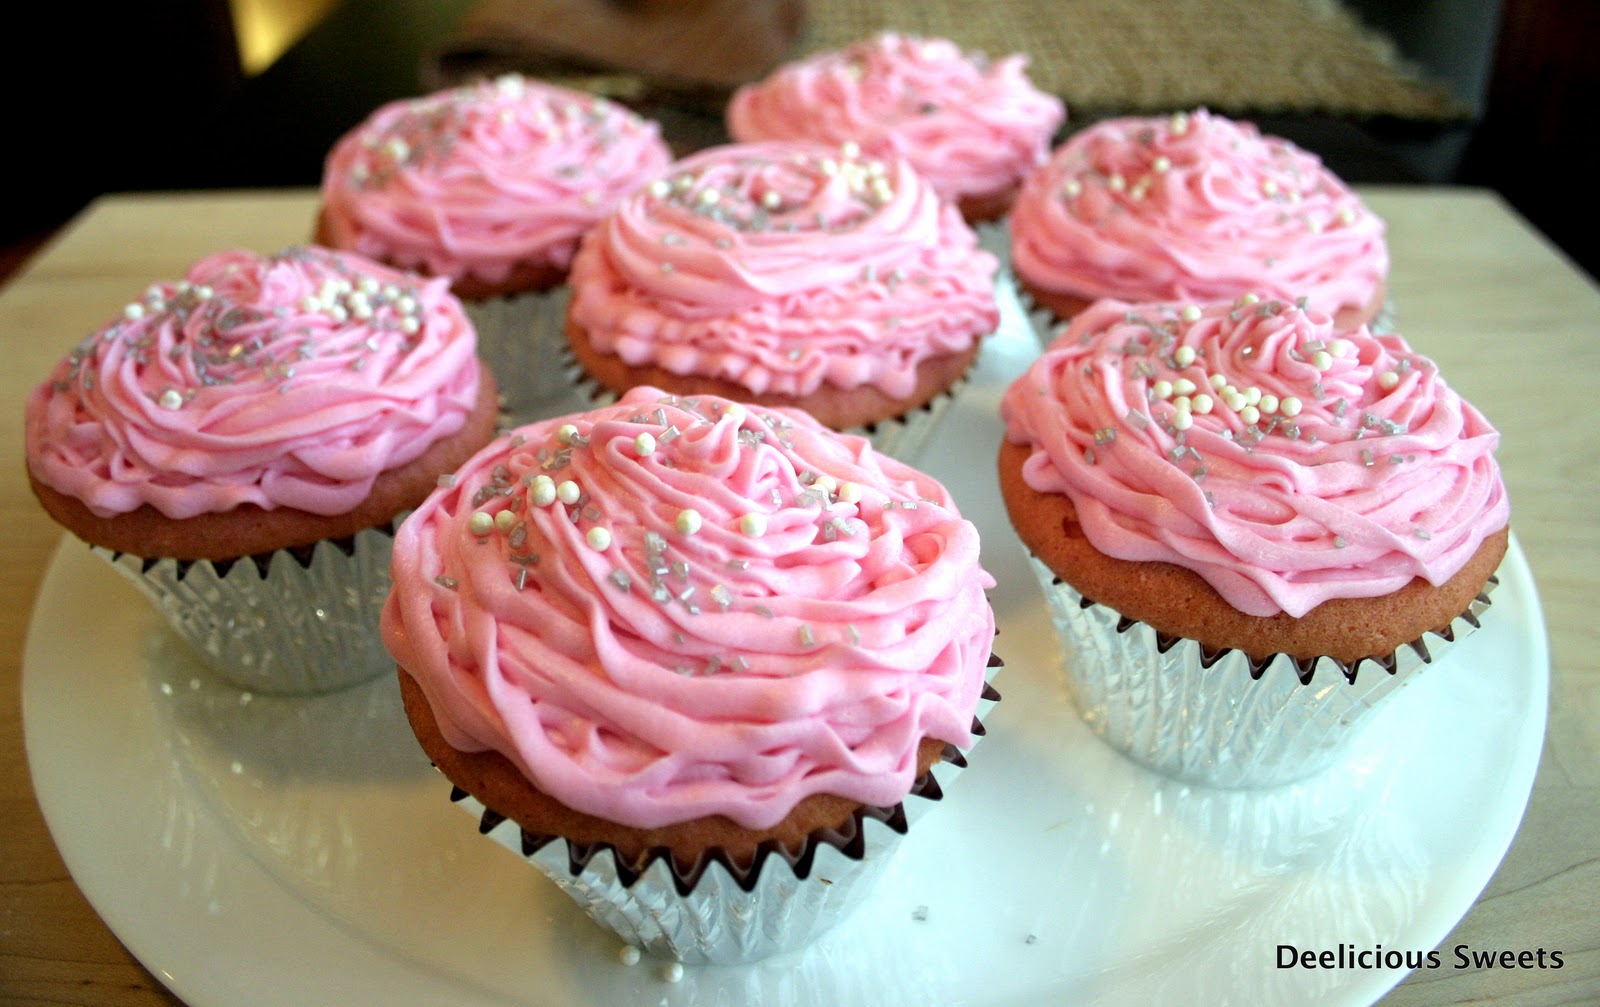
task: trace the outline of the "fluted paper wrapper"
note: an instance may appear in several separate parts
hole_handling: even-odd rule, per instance
[[[468,317],[477,331],[479,357],[490,367],[500,390],[503,410],[510,424],[514,426],[555,415],[566,402],[563,394],[571,388],[565,368],[567,349],[564,328],[570,289],[564,285],[545,292],[534,292],[509,297],[462,302]]]
[[[593,856],[579,874],[573,874],[568,844],[556,839],[530,855],[523,855],[521,831],[513,821],[504,821],[486,833],[551,879],[596,922],[623,941],[662,958],[693,964],[725,964],[754,961],[805,946],[842,919],[869,894],[883,873],[902,835],[871,819],[863,823],[864,855],[857,861],[832,846],[819,844],[807,878],[800,878],[785,860],[769,855],[752,890],[746,892],[721,864],[711,863],[688,894],[679,895],[666,860],[658,858],[631,886],[623,884],[609,849]],[[471,797],[463,797],[457,804],[480,818],[485,808]]]
[[[450,798],[479,821],[479,830],[549,877],[599,925],[625,942],[660,957],[690,964],[729,964],[755,961],[806,946],[844,918],[867,898],[884,873],[905,833],[941,801],[944,789],[967,764],[960,751],[947,745],[944,758],[919,780],[905,800],[891,808],[865,808],[854,817],[854,828],[814,833],[793,865],[777,852],[765,856],[748,891],[726,868],[716,854],[688,879],[675,878],[667,856],[656,857],[642,873],[619,871],[611,848],[580,849],[555,836],[533,842],[513,820],[505,819],[457,787]],[[972,734],[983,736],[982,718],[1000,697],[987,683],[1002,664],[992,657]]]
[[[308,564],[282,549],[264,559],[265,573],[254,556],[226,562],[150,560],[97,547],[92,549],[154,601],[173,630],[193,647],[217,675],[242,690],[278,694],[317,694],[350,687],[394,668],[378,634],[378,617],[390,586],[389,569],[393,538],[389,529],[369,529],[341,543],[325,540],[314,545]]]
[[[1188,782],[1231,788],[1267,787],[1307,778],[1328,767],[1378,704],[1473,631],[1494,580],[1471,608],[1448,627],[1448,637],[1431,635],[1394,651],[1392,671],[1370,660],[1359,663],[1352,677],[1341,663],[1327,657],[1301,664],[1280,653],[1256,668],[1245,654],[1233,650],[1210,656],[1193,640],[1162,641],[1149,625],[1124,618],[1106,606],[1089,603],[1032,556],[1029,563],[1044,589],[1063,648],[1063,669],[1083,720],[1112,747],[1159,773]]]

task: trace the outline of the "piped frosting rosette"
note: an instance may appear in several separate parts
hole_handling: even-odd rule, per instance
[[[1162,118],[1119,118],[1098,123],[1074,134],[1024,186],[1012,215],[1012,258],[1019,278],[1039,291],[1089,300],[1105,297],[1136,302],[1227,299],[1250,293],[1291,302],[1305,297],[1313,308],[1366,321],[1382,299],[1389,263],[1383,222],[1315,156],[1282,139],[1261,135],[1255,126],[1199,111]]]
[[[565,271],[582,234],[618,200],[659,173],[671,160],[656,125],[605,99],[508,74],[495,80],[385,104],[337,143],[327,159],[321,190],[327,243],[432,275],[502,285],[518,266],[547,265]]]
[[[477,401],[479,376],[473,332],[447,285],[311,246],[264,257],[241,251],[222,252],[197,261],[182,281],[155,283],[113,321],[72,350],[30,397],[26,441],[30,470],[39,481],[78,499],[99,516],[125,513],[147,504],[173,519],[249,505],[270,509],[286,507],[323,515],[345,513],[366,498],[380,472],[411,462],[436,441],[460,430]]]
[[[445,280],[428,281],[354,257],[308,246],[265,257],[233,250],[198,260],[180,282],[159,282],[69,353],[29,398],[25,428],[29,470],[47,504],[51,490],[70,508],[80,503],[99,523],[98,551],[158,604],[173,628],[234,684],[258,691],[311,693],[350,684],[383,670],[375,618],[385,593],[392,513],[365,514],[379,477],[417,461],[437,443],[460,433],[479,404],[480,382],[473,332]]]
[[[993,285],[998,261],[978,248],[972,231],[903,160],[864,158],[856,150],[776,143],[715,147],[678,163],[670,173],[627,199],[586,237],[573,266],[570,320],[594,352],[632,367],[657,367],[670,376],[715,378],[749,394],[803,406],[809,396],[869,390],[906,413],[949,388],[922,389],[918,367],[976,354],[978,342],[999,324]]]
[[[1025,75],[1027,58],[1019,53],[996,60],[966,53],[949,40],[884,33],[837,51],[820,53],[782,67],[766,79],[737,89],[726,112],[731,135],[738,141],[806,140],[832,146],[854,140],[869,156],[906,158],[943,198],[950,200],[1006,192],[1047,159],[1054,134],[1066,117],[1062,101],[1035,88]]]
[[[1249,296],[1201,305],[1097,302],[1074,320],[1002,400],[1008,442],[1029,449],[1020,474],[1029,489],[1070,499],[1075,525],[1097,553],[1147,570],[1168,564],[1196,575],[1225,603],[1218,611],[1143,594],[1131,574],[1107,580],[1034,562],[1069,653],[1067,665],[1084,717],[1113,744],[1159,770],[1200,782],[1250,786],[1302,777],[1330,761],[1355,721],[1411,671],[1440,654],[1447,641],[1422,647],[1421,633],[1436,630],[1452,641],[1474,626],[1487,586],[1467,586],[1462,605],[1379,652],[1301,651],[1300,630],[1327,635],[1343,599],[1396,599],[1418,582],[1447,591],[1505,535],[1510,507],[1494,454],[1499,436],[1480,413],[1448,387],[1431,361],[1411,350],[1399,335],[1334,331],[1328,316],[1280,301]],[[1341,632],[1368,633],[1367,619],[1352,614]],[[1356,668],[1367,658],[1380,665],[1358,679]],[[1458,614],[1471,625],[1449,629]]]
[[[975,531],[933,479],[872,451],[865,441],[826,432],[801,412],[748,408],[715,398],[681,399],[640,387],[609,408],[521,428],[484,450],[404,523],[397,536],[393,594],[383,615],[386,645],[423,691],[447,743],[463,751],[498,750],[538,789],[575,810],[639,829],[720,814],[748,828],[769,828],[809,794],[831,794],[873,805],[894,805],[912,788],[923,737],[967,745],[995,630]]]

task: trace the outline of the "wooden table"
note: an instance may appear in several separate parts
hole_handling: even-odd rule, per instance
[[[1391,290],[1407,340],[1438,361],[1450,381],[1504,432],[1500,457],[1513,500],[1515,530],[1535,575],[1547,622],[1552,655],[1551,712],[1543,759],[1522,828],[1490,885],[1441,947],[1562,949],[1566,967],[1556,970],[1415,973],[1383,1002],[1401,1007],[1452,1004],[1598,1004],[1600,998],[1600,630],[1589,609],[1600,596],[1600,424],[1600,292],[1490,192],[1379,187],[1363,193],[1388,222],[1393,259]],[[87,904],[59,858],[35,802],[24,754],[19,689],[23,643],[33,598],[60,532],[35,504],[23,478],[21,407],[27,392],[69,348],[153,280],[177,277],[195,258],[227,246],[270,251],[304,239],[314,211],[311,191],[112,197],[96,202],[1,293],[0,442],[0,582],[0,1004],[146,1005],[177,1002],[120,944]]]

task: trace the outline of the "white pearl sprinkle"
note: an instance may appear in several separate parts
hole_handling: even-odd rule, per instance
[[[1236,392],[1229,394],[1225,392],[1222,400],[1229,410],[1236,412],[1240,412],[1249,405],[1243,395]]]
[[[1172,419],[1172,424],[1173,428],[1179,431],[1184,431],[1188,429],[1192,426],[1193,421],[1191,412],[1186,409],[1181,409],[1174,412]]]
[[[1189,395],[1176,395],[1172,400],[1173,408],[1183,411],[1190,411],[1192,408],[1192,403]]]
[[[702,526],[703,520],[699,512],[690,508],[682,510],[677,514],[675,522],[677,530],[684,535],[692,535],[698,532]]]
[[[1326,350],[1318,350],[1311,358],[1312,365],[1319,371],[1328,371],[1333,366],[1333,358]]]
[[[860,156],[861,149],[858,143],[854,141],[846,141],[841,145],[840,152],[842,156],[848,159],[854,159]]]
[[[1331,351],[1335,357],[1342,357],[1349,356],[1356,352],[1356,346],[1348,340],[1340,338],[1334,340],[1331,346]]]
[[[562,503],[570,506],[577,503],[581,495],[581,490],[574,481],[566,480],[558,484],[555,491],[557,499]]]
[[[1296,397],[1290,396],[1282,399],[1279,407],[1279,411],[1284,417],[1292,418],[1296,416],[1301,412],[1302,406],[1300,400]]]
[[[838,483],[835,478],[827,475],[821,475],[812,484],[814,489],[832,495],[838,488]]]
[[[1248,386],[1242,391],[1246,404],[1250,406],[1255,406],[1259,404],[1262,394],[1261,390],[1255,386]]]
[[[1191,323],[1197,321],[1201,318],[1203,313],[1199,307],[1195,305],[1186,305],[1181,312],[1181,316],[1184,321]]]
[[[1190,408],[1192,412],[1199,414],[1207,414],[1211,413],[1214,407],[1214,399],[1209,395],[1202,393],[1193,396],[1190,402]]]
[[[1175,363],[1180,367],[1186,367],[1190,365],[1194,362],[1196,354],[1192,346],[1185,345],[1177,348],[1174,352],[1173,358]]]
[[[1178,113],[1172,116],[1169,126],[1171,132],[1175,135],[1183,135],[1187,133],[1190,124],[1188,116],[1184,113]]]
[[[1171,169],[1171,162],[1169,158],[1165,156],[1158,156],[1152,163],[1152,169],[1158,173],[1165,173]]]
[[[840,501],[851,504],[858,503],[862,497],[861,488],[856,484],[848,481],[840,484],[837,493],[837,497]]]
[[[763,515],[756,513],[747,513],[740,520],[740,529],[743,534],[749,537],[762,537],[767,531],[767,519]]]
[[[517,524],[517,516],[512,510],[500,510],[494,516],[494,525],[496,530],[502,533],[508,533]]]
[[[129,303],[124,309],[123,313],[124,317],[130,320],[136,320],[142,318],[146,312],[142,304],[136,303]]]
[[[699,191],[698,200],[702,205],[709,206],[714,205],[720,201],[720,192],[712,187]]]
[[[1383,372],[1379,375],[1378,382],[1380,387],[1385,390],[1390,390],[1397,386],[1400,379],[1398,373],[1392,370]]]
[[[164,390],[159,396],[158,403],[162,408],[171,411],[179,410],[183,404],[183,397],[181,393],[174,389],[169,389]]]
[[[1260,420],[1260,413],[1257,407],[1252,405],[1246,405],[1240,412],[1240,416],[1244,423],[1248,425],[1254,425]]]
[[[655,453],[657,446],[656,438],[648,432],[641,432],[634,440],[634,446],[637,453],[640,457],[647,457]]]
[[[1228,384],[1225,376],[1221,374],[1212,374],[1209,379],[1209,382],[1214,389],[1221,390]]]
[[[1263,179],[1261,186],[1261,192],[1265,195],[1269,197],[1276,195],[1278,191],[1278,187],[1275,181],[1271,179]]]
[[[1172,389],[1175,394],[1183,396],[1188,396],[1193,394],[1197,388],[1195,382],[1187,378],[1180,378],[1172,383]]]
[[[1082,183],[1076,179],[1068,179],[1064,184],[1062,190],[1063,193],[1068,199],[1075,198],[1081,194],[1082,190]]]
[[[622,964],[629,966],[637,965],[641,958],[641,953],[638,947],[629,944],[622,946],[619,950],[618,957]]]
[[[557,438],[558,442],[564,445],[568,445],[572,443],[573,438],[578,435],[578,428],[573,424],[565,424],[558,428],[557,433]]]
[[[1340,223],[1347,226],[1355,222],[1357,215],[1353,208],[1346,207],[1339,210],[1338,219]]]
[[[612,540],[611,533],[604,527],[596,526],[590,528],[586,534],[586,540],[591,549],[598,551],[604,551],[610,547]]]
[[[670,962],[662,968],[662,977],[666,982],[673,983],[681,981],[684,975],[684,966],[679,962]]]
[[[548,475],[537,475],[531,483],[531,500],[537,507],[547,507],[554,503],[557,497],[555,482]]]
[[[1158,399],[1169,399],[1173,393],[1173,386],[1171,382],[1164,379],[1160,379],[1153,383],[1152,390]]]
[[[1278,397],[1269,393],[1262,394],[1257,404],[1261,414],[1266,415],[1271,415],[1277,412],[1280,404]]]
[[[664,179],[658,179],[651,182],[648,190],[650,195],[658,199],[664,198],[671,193],[671,183]]]
[[[1126,183],[1124,177],[1119,173],[1112,173],[1107,177],[1106,182],[1107,186],[1113,191],[1121,192],[1125,187]]]
[[[486,536],[494,529],[494,519],[489,513],[478,511],[473,513],[469,519],[469,529],[472,534],[478,536]]]
[[[762,195],[760,202],[762,206],[767,209],[775,209],[781,204],[781,196],[774,190],[769,190]]]
[[[1260,301],[1259,295],[1252,293],[1247,293],[1242,296],[1241,300],[1246,304],[1254,305]]]
[[[736,427],[741,427],[745,420],[747,413],[743,406],[736,403],[731,403],[723,410],[722,417],[730,422]]]

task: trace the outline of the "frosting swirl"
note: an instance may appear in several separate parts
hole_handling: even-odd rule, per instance
[[[434,443],[462,428],[477,399],[479,375],[472,329],[444,280],[428,281],[346,254],[305,246],[264,258],[242,250],[218,253],[193,264],[183,281],[158,283],[68,354],[28,399],[26,425],[27,462],[36,479],[106,517],[149,505],[177,519],[251,504],[265,508],[287,507],[323,515],[349,512],[367,496],[379,472],[409,463]]]
[[[1024,186],[1012,213],[1013,262],[1019,276],[1039,289],[1089,299],[1110,297],[1131,301],[1226,299],[1249,292],[1286,301],[1307,297],[1312,307],[1332,313],[1369,306],[1378,298],[1389,267],[1383,222],[1313,155],[1287,141],[1261,135],[1255,126],[1199,111],[1162,118],[1120,118],[1099,123],[1074,134]]]
[[[385,644],[425,693],[446,740],[461,751],[496,750],[516,764],[539,789],[577,810],[643,829],[720,813],[751,829],[771,827],[808,794],[829,793],[872,804],[893,804],[910,791],[923,736],[966,745],[994,632],[976,531],[936,481],[872,450],[864,439],[828,433],[801,411],[749,408],[713,397],[679,399],[639,387],[611,407],[522,427],[482,451],[403,523],[396,537],[393,590],[382,619]]]
[[[570,316],[600,352],[616,355],[630,365],[657,364],[673,373],[706,375],[742,384],[753,392],[803,397],[825,384],[843,389],[870,384],[899,399],[913,393],[916,364],[929,357],[966,351],[999,323],[993,287],[998,261],[982,250],[954,207],[944,205],[904,160],[877,161],[806,144],[752,144],[712,148],[678,163],[669,174],[622,201],[585,239],[572,267]]]
[[[968,55],[950,40],[883,33],[837,51],[821,53],[783,66],[764,80],[737,89],[726,111],[730,133],[737,141],[804,140],[831,146],[854,140],[869,156],[902,156],[948,201],[1010,189],[1046,160],[1053,135],[1066,118],[1062,101],[1035,88],[1025,75],[1027,57],[1018,53],[992,62],[980,55]]]
[[[327,244],[454,281],[469,275],[490,284],[502,283],[520,265],[568,267],[580,236],[620,198],[659,174],[672,159],[656,125],[607,100],[513,75],[384,105],[337,142],[326,160],[321,190]]]
[[[1195,306],[1099,301],[1076,318],[1002,400],[1009,441],[1033,446],[1022,473],[1029,487],[1070,497],[1086,538],[1102,553],[1125,560],[1170,562],[1197,572],[1235,608],[1250,615],[1303,615],[1326,599],[1386,596],[1418,576],[1437,586],[1450,578],[1509,518],[1509,503],[1493,453],[1499,437],[1482,415],[1446,385],[1433,363],[1412,351],[1398,335],[1373,335],[1364,326],[1335,338],[1328,316],[1252,295],[1237,301]]]

